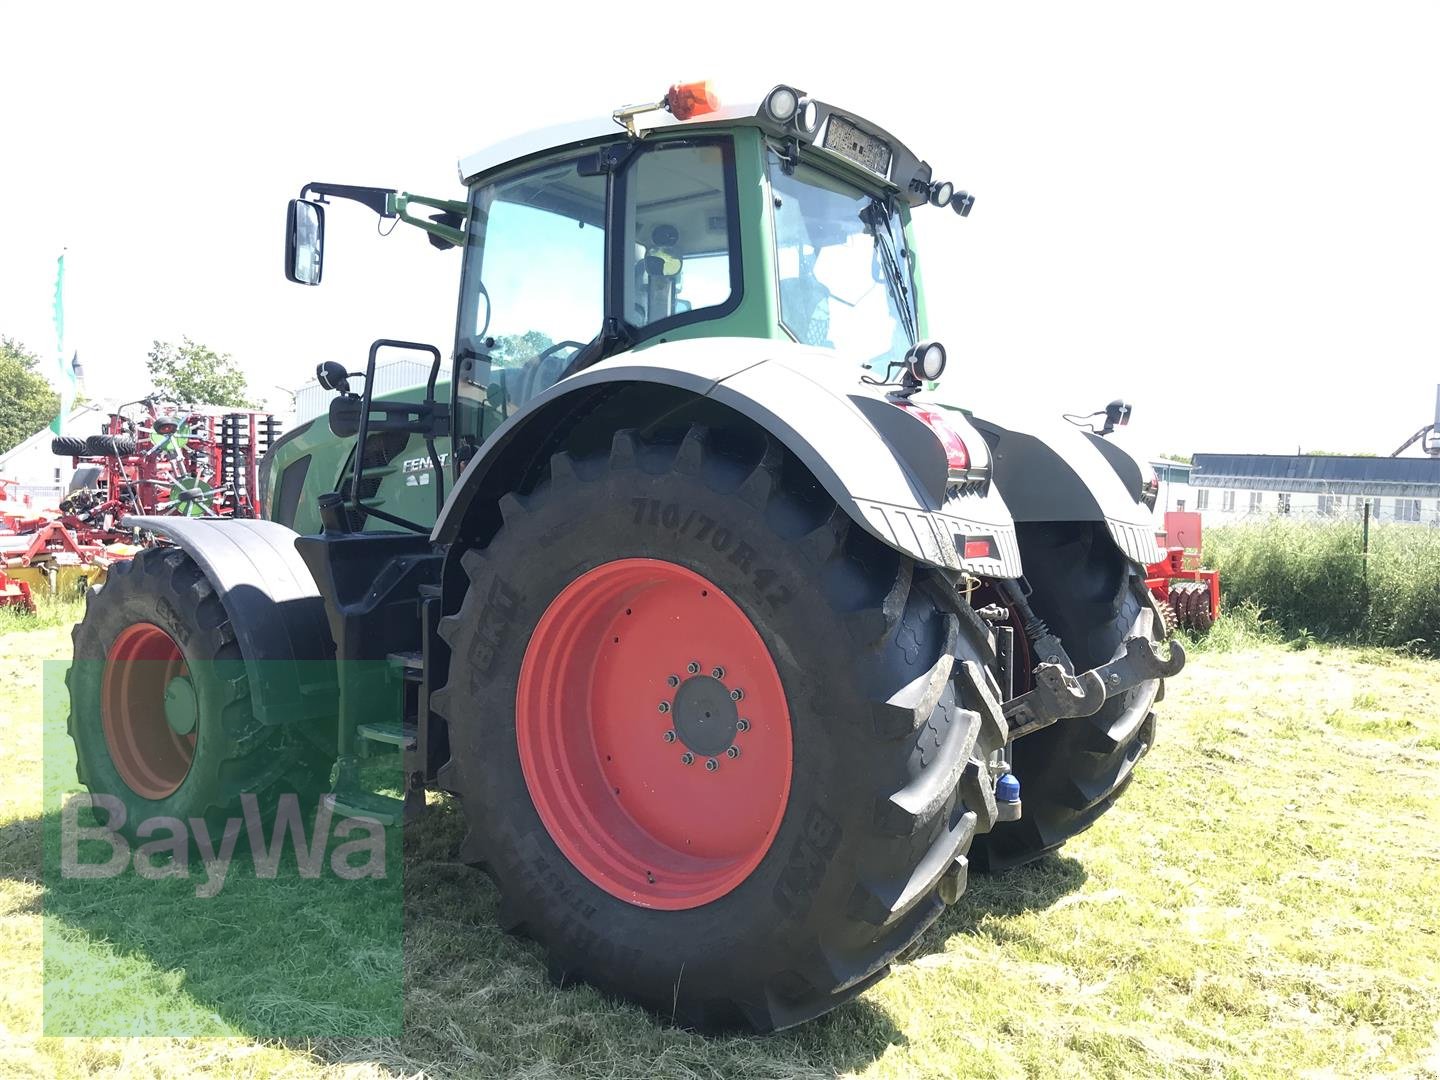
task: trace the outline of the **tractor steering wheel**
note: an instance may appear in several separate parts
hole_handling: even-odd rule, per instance
[[[564,375],[564,361],[555,356],[560,350],[568,348],[578,352],[590,343],[576,341],[567,339],[553,344],[542,351],[526,365],[530,373],[525,382],[524,400],[528,401],[550,387]]]

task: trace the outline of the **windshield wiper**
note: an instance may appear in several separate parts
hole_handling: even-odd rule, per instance
[[[862,215],[862,220],[871,227],[885,273],[888,288],[900,314],[901,320],[911,345],[918,344],[918,328],[908,289],[892,244],[889,226],[890,214],[884,204],[878,198],[873,198]]]

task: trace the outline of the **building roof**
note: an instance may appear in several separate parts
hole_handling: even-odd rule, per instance
[[[1304,493],[1388,496],[1407,498],[1440,498],[1440,458],[1390,458],[1346,456],[1231,454],[1194,454],[1191,483],[1195,487],[1244,489]]]
[[[1156,475],[1162,482],[1188,484],[1192,468],[1191,464],[1164,458],[1160,459],[1152,459],[1148,462]]]

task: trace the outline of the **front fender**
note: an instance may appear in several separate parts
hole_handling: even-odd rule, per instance
[[[207,576],[229,618],[243,658],[255,715],[265,724],[289,723],[333,710],[333,666],[316,661],[333,661],[334,647],[326,617],[326,609],[315,582],[293,544],[298,534],[276,523],[262,520],[194,518],[179,516],[129,516],[122,523],[165,538],[193,558]]]
[[[450,544],[462,535],[467,516],[480,493],[498,490],[488,479],[502,477],[524,457],[526,440],[540,437],[588,396],[629,382],[667,385],[716,403],[764,429],[796,457],[851,519],[883,542],[924,564],[993,577],[1015,577],[1022,573],[1012,517],[994,485],[987,482],[947,486],[945,453],[929,428],[844,372],[854,371],[832,352],[763,339],[717,338],[671,342],[620,356],[559,382],[507,420],[469,464],[448,497],[431,538]],[[960,413],[946,415],[972,452],[986,455],[984,441]],[[966,558],[966,538],[990,537],[989,556]],[[656,418],[636,417],[636,427]]]
[[[1147,565],[1161,560],[1165,555],[1156,542],[1156,524],[1149,508],[1139,499],[1145,466],[1116,443],[1082,431],[1062,421],[1015,421],[1007,416],[1006,423],[976,417],[971,420],[989,443],[994,459],[995,479],[1017,522],[1103,521],[1118,548],[1133,561]]]

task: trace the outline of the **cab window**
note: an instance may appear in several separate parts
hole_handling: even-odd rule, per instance
[[[603,319],[605,246],[604,217],[606,178],[581,174],[578,159],[570,158],[503,179],[474,191],[457,352],[470,361],[468,382],[479,389],[486,414],[485,433],[567,373],[568,362],[599,334]]]
[[[686,142],[656,142],[641,151],[623,175],[621,185],[628,250],[621,251],[624,319],[632,328],[656,331],[688,320],[716,317],[733,309],[740,296],[740,271],[735,230],[736,209],[733,155],[729,141]]]

